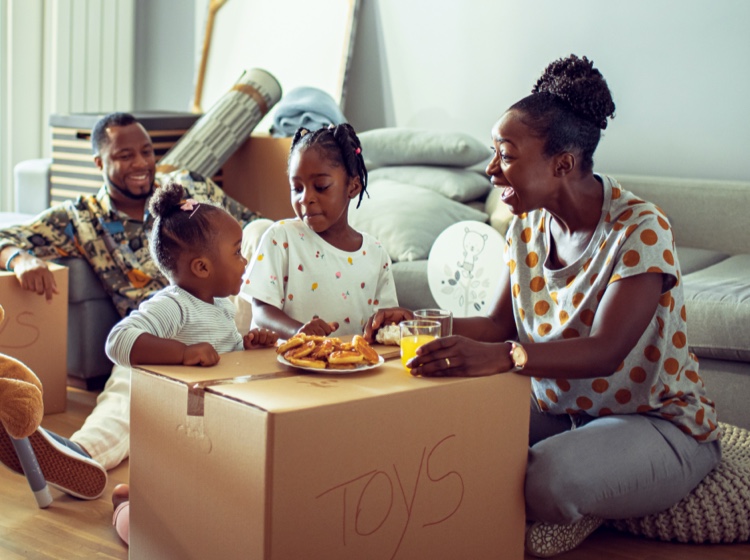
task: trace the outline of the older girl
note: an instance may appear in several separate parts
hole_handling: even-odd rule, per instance
[[[292,205],[296,218],[275,223],[265,234],[250,266],[247,282],[242,290],[242,296],[252,301],[254,325],[270,328],[289,338],[298,332],[314,335],[341,335],[361,333],[369,317],[379,308],[397,305],[396,292],[391,270],[391,261],[384,247],[369,234],[357,231],[348,224],[349,202],[356,198],[359,206],[367,187],[367,173],[359,140],[351,125],[342,124],[311,131],[301,127],[293,137],[289,159],[289,176]]]

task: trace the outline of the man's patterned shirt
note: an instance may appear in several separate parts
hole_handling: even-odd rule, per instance
[[[32,251],[39,259],[50,260],[66,257],[84,258],[90,265],[111,297],[120,314],[124,317],[151,295],[169,284],[152,259],[149,248],[149,237],[155,220],[148,211],[149,198],[146,202],[146,210],[142,221],[133,220],[113,207],[104,185],[96,195],[79,196],[75,201],[66,201],[45,211],[31,222],[0,231],[0,250],[9,245]],[[183,170],[164,174],[157,174],[155,187],[173,180],[182,184],[189,196],[199,202],[211,202],[228,210],[243,226],[259,216],[225,194],[212,180],[188,171]]]

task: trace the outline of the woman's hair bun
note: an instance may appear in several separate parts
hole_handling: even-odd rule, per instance
[[[185,195],[185,190],[181,184],[175,182],[171,182],[156,189],[151,199],[150,204],[149,211],[155,218],[159,217],[163,217],[179,210],[179,205],[184,201]]]
[[[531,93],[548,93],[556,96],[570,105],[574,112],[595,125],[602,130],[607,128],[607,118],[614,118],[615,105],[606,82],[599,70],[593,67],[593,63],[584,56],[580,58],[572,54],[568,57],[559,59],[549,64],[533,88]]]

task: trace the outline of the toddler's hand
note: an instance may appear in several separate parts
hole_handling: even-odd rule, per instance
[[[182,365],[191,365],[212,366],[219,362],[220,357],[218,353],[211,344],[204,342],[187,346],[184,351]]]
[[[279,337],[279,335],[275,331],[263,328],[252,328],[243,338],[243,346],[246,351],[254,348],[274,346]]]
[[[312,336],[328,336],[334,331],[338,329],[339,325],[337,322],[327,322],[315,315],[312,320],[299,328],[297,332],[300,333]]]

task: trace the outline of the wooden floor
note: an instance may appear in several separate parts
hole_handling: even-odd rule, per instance
[[[49,508],[43,510],[38,508],[24,478],[0,466],[0,560],[25,560],[128,559],[128,548],[122,544],[111,525],[113,508],[110,499],[112,489],[115,485],[128,480],[128,464],[126,462],[109,473],[108,488],[99,499],[92,501],[77,500],[51,488],[54,500]],[[689,545],[648,540],[603,528],[597,531],[578,549],[557,557],[564,560],[750,560],[750,544],[732,545]],[[66,436],[70,435],[79,427],[94,404],[96,394],[78,389],[68,388],[68,408],[66,412],[45,417],[43,426]]]

